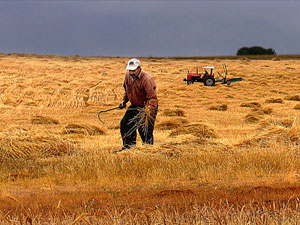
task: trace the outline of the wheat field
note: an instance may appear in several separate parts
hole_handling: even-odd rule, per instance
[[[1,114],[0,129],[0,218],[1,224],[231,224],[294,224],[299,221],[300,173],[300,70],[299,57],[265,57],[247,58],[243,57],[177,58],[141,58],[142,68],[156,80],[159,103],[159,110],[155,126],[153,146],[142,145],[138,137],[136,148],[117,154],[111,153],[122,148],[119,124],[125,110],[116,110],[101,114],[102,124],[97,117],[98,112],[116,107],[122,101],[125,67],[129,58],[89,57],[66,57],[49,55],[17,54],[0,54],[0,110]],[[183,80],[188,70],[204,66],[212,66],[222,74],[222,64],[227,64],[229,78],[242,77],[244,81],[226,85],[218,83],[211,88],[200,83],[187,85]]]

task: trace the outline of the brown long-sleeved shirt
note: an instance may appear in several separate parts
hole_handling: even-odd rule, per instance
[[[156,84],[153,78],[147,73],[143,71],[141,71],[137,78],[138,79],[133,80],[133,79],[128,72],[125,74],[124,85],[125,92],[124,95],[123,100],[125,103],[129,101],[130,101],[132,105],[137,106],[143,107],[146,105],[150,105],[152,109],[156,109],[158,105],[158,101],[156,93]]]

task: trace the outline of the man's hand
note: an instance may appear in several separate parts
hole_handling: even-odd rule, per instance
[[[157,108],[155,109],[151,109],[151,115],[153,118],[157,115],[158,109]]]
[[[151,117],[153,120],[156,116],[158,111],[158,109],[153,107],[154,106],[146,105],[145,107],[145,111],[147,115]]]
[[[121,109],[126,108],[126,104],[123,100],[119,105],[119,109]]]

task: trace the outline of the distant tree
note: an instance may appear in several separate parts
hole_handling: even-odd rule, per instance
[[[252,47],[243,47],[239,49],[238,48],[237,55],[276,55],[275,49],[274,51],[272,48],[266,49],[260,46],[254,46]]]
[[[247,47],[243,47],[239,49],[238,48],[237,55],[249,55],[249,48]]]

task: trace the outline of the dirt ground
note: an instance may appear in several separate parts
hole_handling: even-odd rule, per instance
[[[157,206],[164,205],[185,211],[191,210],[194,204],[203,205],[221,205],[225,203],[236,207],[251,203],[251,204],[256,205],[264,204],[264,206],[271,206],[275,202],[278,204],[284,204],[300,198],[300,186],[296,184],[284,183],[260,185],[258,186],[250,184],[242,187],[234,187],[230,186],[226,187],[208,185],[183,187],[179,188],[164,187],[146,190],[143,188],[136,187],[129,189],[119,188],[121,189],[111,189],[86,187],[77,187],[69,188],[57,187],[52,190],[13,189],[8,192],[1,194],[0,201],[0,207],[2,211],[18,210],[22,211],[22,207],[29,208],[33,211],[46,214],[50,211],[55,211],[58,207],[70,212],[79,208],[88,207],[104,211],[108,208],[120,208],[129,207],[134,211],[141,211],[154,210]]]

